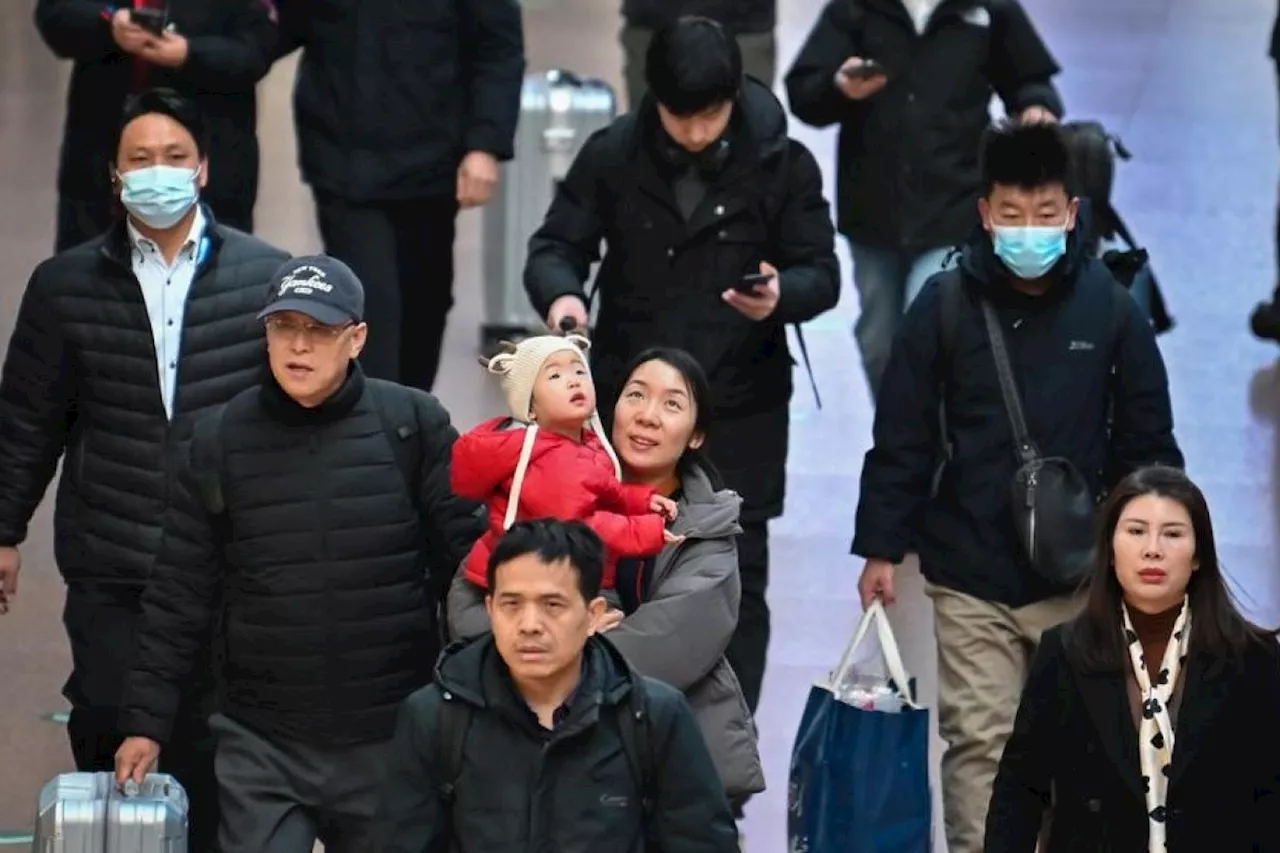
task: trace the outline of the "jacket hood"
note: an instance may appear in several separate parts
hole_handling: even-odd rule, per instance
[[[679,505],[679,512],[672,526],[673,533],[699,539],[712,539],[732,536],[742,532],[739,520],[742,498],[735,492],[728,489],[715,489],[705,469],[695,463],[685,472],[682,481],[682,499]]]
[[[764,158],[776,153],[787,145],[788,124],[786,111],[771,89],[753,78],[746,76],[738,97],[736,107],[741,125],[746,131],[760,157]]]
[[[959,267],[976,282],[980,292],[996,299],[1006,299],[1014,291],[1009,282],[1013,275],[995,253],[991,236],[979,222],[962,248]],[[1049,292],[1060,291],[1072,282],[1084,264],[1087,254],[1087,236],[1092,226],[1094,214],[1089,200],[1081,198],[1075,226],[1068,234],[1065,255],[1050,273],[1053,279]]]
[[[519,699],[506,666],[499,653],[492,633],[486,633],[474,638],[453,643],[443,651],[436,664],[435,682],[441,689],[479,708],[495,708]],[[638,676],[615,646],[602,635],[592,635],[587,641],[584,651],[586,663],[583,679],[575,693],[574,702],[585,699],[597,704],[614,705],[624,700]]]

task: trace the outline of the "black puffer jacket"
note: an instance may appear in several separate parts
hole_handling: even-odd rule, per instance
[[[737,831],[713,765],[687,702],[673,686],[635,675],[621,655],[604,637],[588,639],[582,679],[553,731],[545,730],[517,692],[490,634],[451,648],[441,659],[434,684],[412,695],[403,705],[380,801],[377,849],[385,853],[462,850],[472,853],[501,853],[518,850],[569,853],[737,853]],[[442,694],[466,706],[470,717],[457,779],[446,779],[443,772],[452,752],[441,732]],[[643,688],[643,707],[647,715],[649,754],[641,756],[642,738],[633,739],[636,766],[629,759],[617,718],[631,712],[632,693]],[[446,784],[453,784],[452,802],[445,808],[440,792]],[[637,779],[652,771],[648,792],[638,790]],[[641,804],[647,793],[653,801],[647,818]]]
[[[197,427],[166,524],[165,545],[144,598],[135,661],[122,704],[121,731],[163,741],[168,737],[181,688],[207,635],[220,599],[225,601],[224,711],[255,730],[295,740],[326,744],[374,741],[391,736],[397,704],[429,680],[437,646],[431,570],[442,567],[445,582],[487,525],[481,508],[450,493],[449,463],[456,433],[445,410],[427,393],[366,378],[354,366],[348,380],[332,398],[312,410],[299,406],[272,380],[241,394]],[[420,463],[412,497],[386,425],[411,427]],[[387,422],[390,395],[410,395],[400,409],[414,412],[414,425]]]
[[[623,14],[630,25],[646,29],[656,30],[679,17],[687,15],[697,15],[709,18],[720,23],[733,33],[758,34],[772,32],[776,22],[777,0],[623,0]]]
[[[1017,466],[1013,439],[979,301],[988,298],[997,310],[1032,438],[1045,456],[1070,459],[1099,496],[1134,469],[1157,462],[1181,467],[1183,458],[1174,437],[1167,373],[1151,327],[1134,308],[1114,341],[1109,338],[1117,286],[1103,263],[1085,252],[1078,233],[1088,233],[1087,208],[1083,207],[1066,256],[1054,270],[1056,281],[1044,295],[1030,296],[1012,288],[1010,274],[993,252],[990,236],[979,227],[965,248],[958,267],[931,278],[911,306],[894,346],[875,414],[873,445],[863,466],[853,553],[898,562],[916,541],[924,576],[935,583],[984,600],[1020,607],[1060,592],[1034,574],[1018,541],[1010,506],[1011,484]],[[964,291],[950,360],[942,353],[941,287],[959,277]],[[945,467],[935,496],[929,494],[941,447],[938,414],[943,387],[952,457]],[[1108,406],[1114,406],[1114,422],[1108,427]]]
[[[28,522],[52,478],[60,455],[66,450],[55,515],[55,555],[66,581],[144,585],[161,540],[161,519],[169,499],[169,462],[188,437],[197,418],[260,381],[264,333],[256,317],[268,294],[268,282],[287,254],[243,233],[215,225],[210,218],[205,254],[191,288],[186,308],[173,421],[167,419],[160,391],[153,339],[145,301],[131,267],[131,248],[123,222],[105,236],[42,262],[31,277],[20,308],[0,383],[0,544],[15,545],[25,540]]]

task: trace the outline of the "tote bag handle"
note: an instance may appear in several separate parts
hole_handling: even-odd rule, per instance
[[[903,662],[898,644],[881,600],[877,597],[863,614],[852,639],[846,648],[837,667],[832,674],[830,683],[833,687],[844,681],[858,649],[874,622],[884,661],[902,699],[907,706],[919,710],[920,706],[911,694],[909,676]]]

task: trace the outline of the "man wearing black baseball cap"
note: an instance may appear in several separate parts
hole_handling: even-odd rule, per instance
[[[448,460],[457,434],[442,406],[429,393],[366,377],[356,360],[366,339],[363,287],[350,268],[328,256],[293,259],[277,270],[264,310],[270,375],[261,387],[241,394],[197,427],[188,454],[180,460],[175,503],[142,607],[133,671],[125,682],[120,729],[129,736],[116,755],[117,778],[142,780],[169,738],[176,697],[209,633],[215,612],[222,610],[226,645],[221,711],[209,721],[217,736],[216,767],[223,811],[219,840],[222,853],[306,853],[318,839],[337,853],[363,853],[367,846],[398,704],[429,680],[440,642],[436,630],[439,594],[487,523],[483,508],[452,495]]]

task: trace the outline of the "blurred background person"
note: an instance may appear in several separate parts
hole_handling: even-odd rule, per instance
[[[256,85],[271,68],[277,37],[274,11],[268,0],[136,0],[130,8],[92,0],[38,0],[34,19],[42,37],[57,57],[74,61],[66,102],[66,116],[58,173],[57,252],[102,235],[119,213],[112,169],[121,108],[129,94],[153,87],[168,87],[195,101],[208,130],[209,162],[213,163],[202,197],[220,224],[252,233],[260,157],[256,132]]]
[[[512,158],[525,64],[521,12],[516,0],[282,0],[282,54],[302,47],[294,93],[294,115],[301,172],[314,195],[325,252],[346,262],[363,282],[367,295],[367,320],[375,330],[360,360],[367,375],[430,390],[438,370],[447,316],[453,304],[455,219],[459,210],[487,204],[499,180],[499,162]]]
[[[925,282],[978,224],[977,201],[980,190],[979,152],[981,135],[990,123],[989,106],[994,92],[1000,97],[1009,116],[1028,121],[1055,121],[1064,109],[1051,80],[1060,70],[1018,0],[985,4],[942,3],[937,0],[832,0],[814,25],[785,79],[792,114],[814,127],[840,126],[837,154],[837,230],[849,240],[860,307],[854,330],[873,398],[877,395],[903,314]]]

